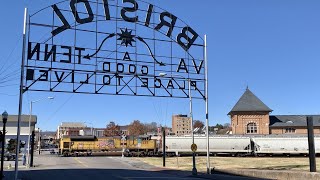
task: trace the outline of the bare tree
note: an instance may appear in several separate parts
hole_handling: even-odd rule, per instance
[[[193,128],[203,128],[204,127],[204,123],[203,122],[199,120],[195,120],[193,126]]]
[[[113,122],[111,121],[107,126],[105,132],[105,136],[119,136],[120,134],[120,127]]]
[[[146,123],[144,124],[145,128],[145,133],[148,132],[157,132],[157,123],[156,122],[152,122],[150,123]]]
[[[225,123],[223,126],[224,129],[227,129],[231,127],[230,123]]]
[[[129,125],[128,129],[130,133],[130,135],[138,136],[139,135],[143,135],[145,131],[145,127],[139,120],[135,120]]]

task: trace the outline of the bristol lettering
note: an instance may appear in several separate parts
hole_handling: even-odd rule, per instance
[[[75,19],[77,23],[82,24],[90,23],[94,21],[95,17],[93,13],[92,9],[88,0],[70,0],[70,8]],[[187,26],[181,30],[181,32],[177,35],[176,40],[180,46],[187,50],[191,47],[198,37],[199,36],[191,27]],[[139,4],[134,0],[123,0],[123,4],[131,4],[121,9],[121,18],[125,21],[129,22],[134,23],[139,21],[139,16],[135,16],[135,12],[139,9]],[[176,20],[177,22],[177,17],[172,14],[165,11],[159,14],[155,14],[160,17],[160,23],[155,26],[154,30],[159,30],[164,27],[168,28],[166,36],[170,37],[175,26]],[[51,6],[54,11],[59,18],[63,25],[55,29],[51,32],[52,36],[56,36],[66,30],[71,28],[70,24],[64,16],[63,14],[56,4]],[[76,4],[80,4],[80,3],[84,4],[87,12],[87,17],[80,18],[76,8]],[[144,21],[145,26],[149,27],[150,23],[150,17],[153,16],[153,8],[154,6],[150,4],[146,13],[146,17],[147,17]],[[103,4],[105,19],[106,21],[110,20],[110,16],[109,5],[108,0],[102,0]]]
[[[29,16],[29,35],[26,52],[27,61],[24,67],[26,69],[24,91],[40,91],[100,94],[144,96],[189,98],[191,94],[193,98],[205,99],[205,82],[204,41],[195,31],[176,16],[158,7],[139,0],[127,0],[117,1],[99,0],[95,1],[83,0],[67,0],[52,5]],[[48,24],[43,21],[39,22],[39,16],[45,19],[48,13]]]

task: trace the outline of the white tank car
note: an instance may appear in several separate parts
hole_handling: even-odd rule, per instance
[[[252,152],[251,148],[250,137],[236,136],[210,136],[209,141],[210,153],[213,154],[223,153],[234,154],[245,154],[250,153]],[[190,136],[167,136],[166,139],[166,152],[169,153],[181,154],[186,153],[192,153],[191,148],[192,141],[192,137]],[[206,153],[207,151],[207,147],[206,143],[207,141],[205,136],[194,136],[195,140],[194,141],[197,146],[197,153]]]
[[[270,136],[266,137],[252,137],[252,141],[254,142],[255,150],[255,154],[304,154],[308,154],[308,138],[305,136],[298,137],[298,136]],[[320,153],[320,137],[315,137],[315,149],[316,153]]]

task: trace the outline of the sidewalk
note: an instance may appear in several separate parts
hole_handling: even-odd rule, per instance
[[[261,180],[264,178],[259,178],[244,176],[232,174],[217,172],[213,174],[199,173],[198,172],[197,176],[193,176],[191,170],[189,171],[185,171],[170,169],[168,168],[159,167],[155,168],[148,169],[151,171],[157,171],[161,173],[171,174],[176,175],[183,177],[196,177],[204,179],[211,179],[220,180],[224,180],[228,179],[229,180]]]

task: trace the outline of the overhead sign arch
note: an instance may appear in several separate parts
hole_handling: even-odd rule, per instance
[[[205,80],[204,41],[195,30],[173,14],[158,7],[140,0],[65,0],[42,9],[29,15],[28,30],[27,59],[24,65],[25,71],[24,91],[40,91],[120,95],[144,96],[188,98],[190,94],[187,89],[191,88],[192,98],[205,99]]]

